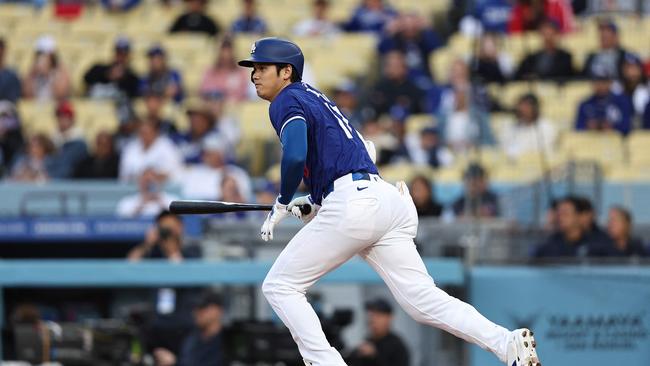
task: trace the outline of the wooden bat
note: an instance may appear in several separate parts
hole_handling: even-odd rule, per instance
[[[179,200],[175,201],[172,201],[169,207],[170,212],[178,214],[208,214],[223,213],[245,211],[270,211],[273,207],[273,205],[267,204],[232,203],[233,202],[214,201],[202,200]],[[299,208],[304,215],[310,214],[312,208],[308,205],[304,205]]]

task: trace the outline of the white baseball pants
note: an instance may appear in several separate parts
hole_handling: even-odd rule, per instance
[[[385,282],[401,307],[418,322],[442,329],[494,353],[505,363],[508,330],[491,322],[480,314],[474,307],[451,296],[435,286],[433,279],[429,276],[412,240],[416,235],[418,220],[416,210],[410,196],[402,196],[396,187],[385,182],[375,175],[371,175],[371,180],[353,181],[349,174],[334,181],[334,191],[325,198],[317,216],[297,233],[278,257],[263,283],[262,290],[269,303],[290,331],[307,365],[322,366],[341,366],[346,364],[339,353],[328,343],[316,314],[306,299],[305,293],[318,279],[358,254],[373,267]]]

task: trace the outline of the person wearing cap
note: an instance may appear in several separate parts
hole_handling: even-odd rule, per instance
[[[230,146],[227,140],[222,136],[218,134],[211,134],[204,139],[201,148],[201,162],[187,167],[183,174],[179,176],[182,196],[188,199],[220,200],[223,198],[222,183],[226,176],[233,178],[237,184],[239,191],[247,202],[252,199],[252,191],[250,178],[247,172],[241,168],[233,164],[228,163],[227,156]]]
[[[163,115],[163,110],[167,101],[167,99],[162,91],[155,88],[145,88],[142,94],[145,108],[145,118],[154,120],[159,126],[161,134],[173,138],[178,132],[173,120]]]
[[[4,38],[0,37],[0,101],[9,101],[13,103],[17,102],[21,95],[21,82],[16,72],[5,65],[5,58],[7,46]]]
[[[453,203],[452,208],[456,217],[497,217],[500,213],[498,198],[496,194],[489,189],[489,183],[486,171],[482,166],[476,163],[471,163],[463,173],[464,191],[460,197]]]
[[[161,93],[166,97],[178,103],[182,101],[184,94],[182,84],[182,80],[180,72],[169,67],[167,60],[167,55],[165,50],[160,44],[153,44],[146,53],[149,61],[148,66],[149,67],[147,75],[141,81],[141,91],[148,90],[152,90]]]
[[[390,21],[398,16],[398,12],[390,6],[388,2],[383,0],[361,0],[359,5],[355,10],[351,17],[347,22],[343,24],[343,29],[347,32],[371,32],[380,35],[384,30],[386,26]]]
[[[98,98],[118,98],[122,96],[129,98],[136,98],[139,94],[139,86],[140,82],[138,77],[131,67],[130,64],[131,44],[129,39],[125,37],[118,37],[115,42],[114,47],[114,59],[108,63],[99,63],[92,66],[84,75],[85,91],[88,96]]]
[[[249,94],[250,73],[245,69],[238,67],[235,58],[234,45],[232,38],[225,38],[219,46],[219,51],[215,62],[205,71],[198,91],[203,95],[218,93],[222,93],[227,101],[238,103],[249,99]]]
[[[406,62],[406,56],[402,51],[396,50],[392,50],[382,56],[382,74],[377,83],[368,90],[367,103],[378,115],[386,114],[390,112],[392,108],[398,107],[410,114],[422,112],[422,93],[414,83],[408,78],[408,66]]]
[[[262,35],[268,32],[268,28],[264,19],[257,14],[257,8],[255,0],[241,0],[243,11],[242,15],[234,21],[231,26],[231,34],[244,33]]]
[[[340,31],[338,25],[329,19],[328,12],[330,5],[330,0],[314,0],[312,4],[313,13],[312,18],[302,20],[295,25],[293,29],[293,34],[298,37],[325,37],[337,35]]]
[[[391,326],[393,318],[393,310],[391,305],[384,299],[378,298],[366,303],[368,334],[367,339],[353,351],[348,361],[350,366],[409,366],[409,352],[401,338],[391,331]]]
[[[186,7],[186,12],[178,17],[174,22],[170,29],[170,33],[184,32],[201,33],[211,36],[216,36],[221,30],[219,26],[210,16],[206,14],[206,6],[209,0],[184,0]]]
[[[538,32],[542,39],[542,49],[533,53],[527,55],[520,63],[514,77],[517,80],[527,80],[534,79],[562,81],[573,78],[575,73],[572,56],[568,51],[560,47],[559,43],[560,31],[559,24],[553,20],[547,19],[539,25]]]
[[[643,67],[641,59],[635,54],[631,53],[626,53],[623,61],[620,80],[614,83],[612,90],[616,93],[620,93],[631,106],[635,118],[642,116],[646,105],[650,99],[650,91],[647,83],[647,79],[643,72]]]
[[[450,149],[443,145],[438,127],[433,126],[427,126],[415,133],[408,133],[405,138],[405,144],[408,150],[408,154],[410,159],[414,164],[422,166],[429,166],[433,168],[437,168],[442,166],[446,166],[452,163],[454,159]]]
[[[57,148],[57,152],[54,156],[48,168],[48,173],[52,178],[61,179],[71,178],[73,176],[76,166],[88,157],[88,150],[82,130],[76,126],[75,110],[71,102],[67,101],[62,101],[57,106],[55,112],[57,123],[57,128],[53,140]]]
[[[215,117],[207,104],[203,100],[197,99],[191,99],[186,102],[186,111],[189,121],[189,127],[187,131],[182,131],[174,136],[173,140],[178,147],[186,164],[197,164],[201,162],[201,150],[205,139],[209,136],[219,134],[215,129]]]
[[[620,45],[619,30],[615,22],[609,19],[603,19],[598,21],[598,30],[600,47],[599,50],[590,53],[586,59],[582,73],[585,78],[592,78],[600,74],[610,75],[614,79],[618,79],[622,74],[623,62],[628,51]]]
[[[28,73],[23,80],[22,90],[24,98],[43,100],[59,100],[64,99],[70,96],[72,92],[72,85],[70,75],[58,57],[57,53],[56,42],[53,37],[46,35],[37,39],[35,47],[34,61]]]
[[[230,146],[230,150],[227,156],[228,160],[232,160],[236,158],[234,152],[240,141],[241,135],[241,128],[238,120],[233,114],[226,111],[226,95],[218,91],[215,91],[202,94],[202,99],[206,106],[213,116],[214,122],[214,130],[216,131],[225,138]]]
[[[615,93],[611,90],[614,76],[606,71],[596,68],[593,72],[592,76],[593,94],[581,102],[578,108],[576,116],[575,125],[576,130],[581,131],[589,130],[592,131],[608,131],[615,130],[624,135],[628,134],[632,127],[631,122],[633,111],[632,104],[627,101],[623,95]]]
[[[211,291],[205,291],[194,304],[193,312],[193,316],[195,328],[192,331],[183,341],[178,356],[164,348],[156,348],[153,353],[157,366],[224,366],[224,349],[222,335],[223,300],[219,294]]]

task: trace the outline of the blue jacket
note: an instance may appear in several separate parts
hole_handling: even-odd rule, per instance
[[[586,130],[590,129],[589,122],[594,121],[598,124],[600,128],[610,125],[624,135],[628,134],[631,128],[631,123],[632,111],[630,103],[626,102],[624,95],[610,93],[604,96],[593,95],[581,103],[579,107],[575,123],[576,130]]]
[[[77,165],[83,161],[88,155],[87,147],[85,141],[81,140],[72,140],[64,143],[60,148],[57,154],[47,163],[46,163],[48,174],[51,178],[60,179],[64,179],[72,177]]]

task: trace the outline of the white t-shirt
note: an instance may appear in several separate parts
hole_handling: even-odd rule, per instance
[[[300,22],[294,27],[294,35],[299,37],[318,36],[331,36],[339,33],[338,27],[333,23],[329,21],[312,18],[313,19],[307,19]]]
[[[171,178],[180,173],[183,167],[180,153],[177,147],[173,144],[171,140],[164,136],[159,136],[148,149],[145,149],[139,138],[135,138],[127,143],[123,150],[120,162],[119,177],[121,181],[133,182],[148,168],[152,168],[159,172],[167,175]]]
[[[514,120],[504,126],[499,137],[499,141],[503,151],[510,157],[517,157],[525,153],[545,151],[547,155],[551,153],[557,138],[557,129],[552,123],[544,119],[540,119],[537,124],[529,125],[523,125],[517,124]]]
[[[176,196],[168,194],[164,192],[160,192],[158,201],[148,201],[143,204],[143,197],[138,193],[122,198],[118,203],[116,210],[116,216],[127,218],[140,217],[152,217],[157,215],[164,210],[168,210],[170,202],[178,199]]]
[[[233,177],[237,183],[240,193],[244,199],[250,202],[252,199],[252,192],[250,179],[247,173],[239,167],[234,165],[228,165],[219,169],[212,168],[203,164],[188,167],[179,178],[182,196],[187,199],[194,199],[217,200],[222,198],[221,186],[223,178],[227,175]]]

